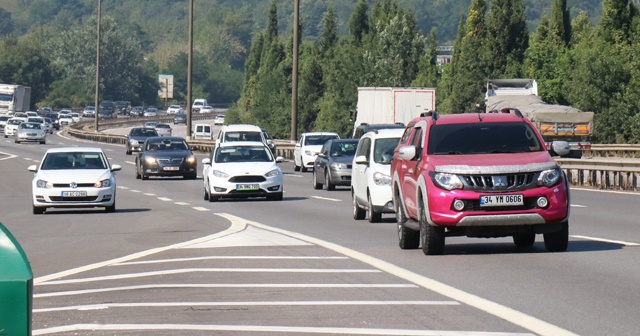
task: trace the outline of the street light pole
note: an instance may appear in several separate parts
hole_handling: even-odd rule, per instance
[[[298,45],[299,37],[298,39],[299,29],[299,0],[294,0],[294,19],[293,42],[293,56],[292,79],[292,98],[291,121],[291,140],[296,142],[297,138],[297,118],[298,96]]]
[[[188,54],[187,95],[186,103],[187,119],[187,131],[186,138],[191,141],[192,119],[192,78],[193,47],[193,0],[189,0],[189,24],[188,43],[189,45],[188,50]]]
[[[101,29],[101,1],[103,0],[98,0],[97,28],[97,35],[96,58],[96,63],[95,86],[95,114],[94,118],[95,122],[95,132],[99,132],[99,92],[100,70],[100,51]]]

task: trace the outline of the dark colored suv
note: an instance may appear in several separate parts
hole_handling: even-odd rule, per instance
[[[536,234],[543,234],[545,247],[550,251],[565,251],[568,244],[569,188],[565,174],[546,149],[542,138],[532,123],[516,110],[512,109],[507,113],[480,113],[443,115],[427,114],[413,120],[407,127],[395,151],[391,169],[393,201],[396,213],[399,244],[402,249],[422,248],[424,254],[443,254],[446,236],[481,237],[485,238],[511,236],[516,246],[533,246]],[[568,150],[568,142],[558,141],[552,144],[552,151],[561,156]]]

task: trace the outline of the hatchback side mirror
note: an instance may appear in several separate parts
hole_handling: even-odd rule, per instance
[[[31,165],[27,168],[30,172],[35,172],[33,173],[37,172],[37,166],[35,165]]]
[[[366,156],[362,155],[355,157],[355,163],[358,164],[365,164],[365,165],[369,164],[369,163]]]

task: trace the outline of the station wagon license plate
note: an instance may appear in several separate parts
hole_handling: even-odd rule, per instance
[[[177,171],[181,168],[180,167],[174,166],[166,166],[168,167],[163,167],[163,170],[166,171]]]
[[[480,207],[503,206],[514,206],[523,205],[523,195],[519,194],[513,195],[484,195],[480,196]]]
[[[242,191],[253,190],[257,190],[259,189],[259,185],[257,184],[237,184],[236,186],[236,190]]]
[[[62,193],[62,197],[85,197],[87,196],[86,191],[63,191]]]

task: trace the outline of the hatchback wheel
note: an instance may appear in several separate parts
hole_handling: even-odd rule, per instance
[[[327,191],[330,191],[335,190],[335,186],[332,182],[330,177],[330,173],[327,171],[326,170],[324,175],[325,177],[325,182],[324,186]]]
[[[355,194],[352,190],[352,194],[353,214],[353,218],[356,220],[361,220],[365,218],[366,212],[362,207],[360,207],[356,199]]]
[[[317,190],[322,188],[323,186],[322,184],[317,182],[317,174],[315,169],[313,173],[312,182],[313,188]]]
[[[46,208],[42,207],[36,207],[34,204],[33,209],[33,214],[43,214],[45,212]]]
[[[368,196],[368,202],[369,222],[372,223],[377,223],[381,221],[382,213],[380,212],[375,211],[372,202],[370,194]]]

